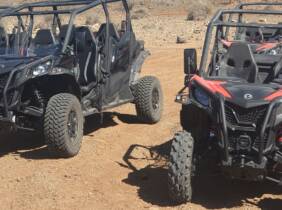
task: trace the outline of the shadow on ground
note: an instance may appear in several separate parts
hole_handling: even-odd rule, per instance
[[[0,134],[0,157],[4,156],[8,154],[13,153],[19,155],[24,158],[29,159],[52,159],[57,157],[52,157],[44,143],[44,140],[42,135],[31,133],[33,132],[26,132],[21,131],[14,133]],[[91,136],[93,132],[100,130],[98,129],[106,128],[119,125],[114,119],[115,116],[121,121],[128,124],[133,124],[138,123],[137,117],[133,115],[121,114],[114,112],[106,112],[101,115],[93,115],[85,118],[85,124],[84,135]]]
[[[132,145],[125,154],[123,158],[125,164],[119,163],[122,167],[128,168],[133,171],[128,174],[127,178],[123,180],[124,183],[138,187],[138,194],[140,198],[146,202],[154,205],[163,206],[172,206],[172,203],[170,203],[167,191],[167,174],[166,163],[164,160],[168,158],[168,152],[172,141],[166,143],[158,146],[152,147],[148,147],[140,145]],[[135,157],[134,154],[135,150],[147,150],[150,155],[145,157]],[[140,169],[136,168],[138,167],[133,164],[137,161],[137,162],[141,161],[146,163],[151,161],[151,163]]]
[[[84,135],[89,135],[94,132],[100,129],[105,128],[116,126],[119,124],[113,119],[116,117],[122,122],[126,124],[143,124],[137,117],[136,115],[124,114],[119,113],[115,112],[104,112],[101,116],[101,114],[92,115],[88,117],[86,117],[85,122],[85,123]]]
[[[195,180],[194,191],[192,203],[200,205],[205,208],[211,209],[230,208],[239,207],[246,203],[250,205],[255,206],[264,210],[272,210],[281,209],[282,200],[267,198],[263,198],[257,203],[248,202],[249,199],[259,198],[264,194],[280,195],[282,191],[281,187],[271,183],[254,183],[239,181],[233,181],[218,175],[207,175],[199,177]],[[167,185],[167,164],[164,164],[163,159],[167,159],[169,154],[171,142],[169,141],[164,144],[153,147],[148,147],[140,145],[132,145],[125,154],[123,159],[126,164],[120,164],[121,166],[126,167],[132,170],[128,175],[128,177],[122,181],[130,185],[138,187],[138,196],[144,201],[153,205],[157,205],[163,207],[169,207],[176,206],[169,200]],[[135,157],[133,152],[137,149],[148,150],[148,154],[152,154],[151,157]],[[139,161],[150,162],[144,168],[139,169],[133,164]]]
[[[20,132],[12,133],[1,133],[0,136],[0,157],[4,156],[11,153],[17,153],[18,151],[31,150],[38,148],[40,148],[45,145],[44,144],[41,135],[28,132],[18,131]]]
[[[263,210],[280,210],[282,205],[282,200],[280,199],[266,198],[262,200],[263,201],[258,202],[257,206]]]

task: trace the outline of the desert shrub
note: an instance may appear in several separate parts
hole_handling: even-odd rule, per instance
[[[130,13],[132,13],[131,18],[134,19],[139,19],[143,18],[149,14],[148,9],[147,9],[144,7],[140,7],[135,9]]]
[[[209,0],[199,0],[195,1],[193,0],[189,0],[188,4],[189,6],[187,13],[187,20],[202,20],[206,19],[208,15],[209,15],[213,12],[214,6],[213,7],[213,2]]]

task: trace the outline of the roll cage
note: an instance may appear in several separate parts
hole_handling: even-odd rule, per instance
[[[124,9],[126,13],[126,20],[125,26],[127,31],[132,31],[131,21],[129,12],[129,8],[126,0],[86,0],[82,1],[76,0],[67,0],[65,1],[51,1],[31,3],[26,3],[18,6],[12,7],[0,7],[0,19],[6,17],[16,17],[18,21],[18,28],[22,29],[23,31],[27,32],[30,37],[32,36],[32,30],[34,22],[34,16],[47,15],[53,15],[53,26],[58,27],[60,31],[62,25],[59,16],[61,14],[69,14],[68,26],[66,34],[60,50],[62,54],[67,54],[68,44],[71,38],[72,33],[74,28],[74,23],[76,16],[89,10],[100,5],[101,5],[105,15],[106,19],[105,39],[103,45],[103,54],[108,57],[105,61],[105,71],[110,71],[111,60],[109,59],[110,53],[111,49],[110,42],[110,14],[107,8],[107,4],[117,2],[122,2]],[[10,120],[11,118],[9,111],[8,99],[7,98],[8,92],[11,88],[10,86],[13,79],[18,72],[24,69],[29,69],[54,58],[53,54],[45,57],[37,59],[34,61],[26,65],[22,65],[15,68],[10,72],[6,83],[3,85],[0,84],[0,90],[3,89],[2,95],[3,93],[3,104],[4,105],[0,104],[0,108],[3,108],[3,117]],[[22,17],[27,15],[30,21],[28,27],[25,26]],[[45,9],[38,11],[35,9]],[[71,6],[76,6],[75,8],[71,8]],[[107,74],[110,72],[103,72]]]
[[[213,17],[208,25],[206,33],[205,40],[202,53],[202,58],[200,63],[199,74],[204,77],[208,77],[208,59],[211,48],[212,58],[218,46],[219,41],[227,37],[229,33],[230,28],[252,28],[275,29],[282,29],[282,24],[277,24],[257,23],[244,23],[242,20],[243,15],[269,15],[282,16],[282,11],[266,10],[260,10],[240,9],[248,6],[259,5],[282,5],[282,3],[243,3],[238,6],[234,9],[227,9],[219,10]],[[238,21],[236,22],[232,21],[232,17],[235,15],[238,15]],[[215,33],[216,38],[215,38],[213,46],[211,46],[214,34],[214,29],[216,30]]]
[[[65,40],[62,47],[62,53],[66,53],[65,52],[70,39],[73,28],[74,22],[76,16],[88,10],[97,6],[102,5],[105,14],[106,20],[106,43],[105,43],[107,51],[109,50],[109,45],[108,41],[109,33],[109,25],[110,19],[108,10],[106,5],[109,3],[122,2],[126,13],[126,28],[127,30],[131,28],[131,24],[128,4],[127,4],[126,0],[87,0],[83,1],[75,0],[68,0],[64,1],[49,1],[43,2],[27,3],[14,7],[5,7],[7,6],[0,7],[0,19],[9,16],[13,16],[18,18],[19,26],[25,31],[27,30],[23,23],[22,16],[30,16],[30,23],[29,28],[33,29],[34,16],[47,15],[54,15],[53,20],[53,26],[61,28],[61,22],[58,14],[69,14],[70,18],[68,23],[68,27],[66,35]],[[39,8],[51,8],[51,10],[35,11]],[[75,8],[70,8],[70,6],[78,6]]]
[[[250,3],[241,3],[236,6],[235,9],[239,9],[243,10],[244,9],[250,9],[250,8],[248,7],[261,6],[282,6],[282,3],[276,2],[254,2]],[[238,22],[242,22],[243,15],[239,13]],[[232,15],[229,16],[229,21],[233,20],[232,19]],[[253,10],[256,10],[253,8],[251,8]],[[228,28],[227,30],[229,30]]]

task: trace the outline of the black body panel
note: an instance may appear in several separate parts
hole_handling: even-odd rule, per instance
[[[269,101],[266,101],[265,98],[275,92],[280,87],[278,87],[274,85],[265,85],[263,86],[259,84],[238,84],[230,82],[222,86],[231,94],[232,98],[227,100],[239,106],[246,108],[252,108],[258,106],[264,105],[269,103]]]
[[[127,100],[134,99],[129,86],[130,72],[131,71],[130,67],[130,63],[134,58],[132,57],[133,51],[131,39],[134,38],[133,45],[136,41],[135,38],[131,32],[128,31],[123,34],[121,38],[117,38],[113,35],[110,35],[110,42],[111,44],[109,60],[110,58],[110,73],[112,76],[108,78],[105,84],[104,89],[105,97],[103,103],[106,106],[112,103]]]
[[[5,44],[3,52],[0,56],[0,122],[9,122],[17,127],[31,127],[24,122],[20,126],[17,120],[27,119],[35,122],[34,118],[41,119],[44,113],[44,106],[53,94],[60,92],[70,92],[79,98],[85,116],[118,106],[125,103],[133,102],[134,98],[132,92],[131,87],[138,77],[142,65],[148,53],[144,50],[144,46],[137,41],[132,28],[129,10],[126,0],[85,1],[67,0],[69,1],[43,2],[29,3],[1,10],[0,18],[9,17],[18,17],[17,31],[8,35],[11,39],[9,45],[17,45],[10,49],[5,49]],[[106,16],[106,22],[101,25],[97,33],[86,26],[74,25],[75,18],[80,14],[90,10],[99,5]],[[107,5],[115,2],[120,2],[126,15],[124,24],[126,29],[123,35],[116,33],[114,26],[110,20]],[[53,29],[40,29],[33,38],[34,18],[41,15],[53,15]],[[69,25],[62,25],[59,15],[70,15]],[[22,16],[29,18],[28,27],[23,26]],[[47,65],[49,66],[43,71],[41,65]],[[55,37],[54,29],[58,29]],[[45,8],[41,12],[38,8]],[[18,43],[23,39],[24,43]]]

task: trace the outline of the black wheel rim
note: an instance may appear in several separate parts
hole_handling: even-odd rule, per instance
[[[159,92],[157,88],[154,88],[152,94],[152,106],[155,111],[159,109],[160,105],[160,97]]]
[[[75,141],[76,137],[77,137],[78,127],[78,123],[77,116],[76,112],[72,110],[69,114],[68,121],[68,125],[67,123],[68,129],[68,134],[72,142]]]

